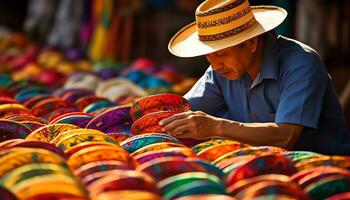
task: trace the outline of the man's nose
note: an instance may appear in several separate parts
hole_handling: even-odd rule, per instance
[[[213,70],[216,71],[217,71],[221,69],[223,65],[221,64],[216,64],[212,63],[212,65],[211,65]]]

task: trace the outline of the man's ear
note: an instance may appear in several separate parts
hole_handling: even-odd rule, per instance
[[[254,53],[257,49],[258,37],[253,37],[255,38],[252,38],[242,43],[242,46],[248,47],[250,51],[250,52]]]
[[[257,50],[258,38],[259,37],[256,37],[252,38],[247,41],[251,52],[253,53]]]

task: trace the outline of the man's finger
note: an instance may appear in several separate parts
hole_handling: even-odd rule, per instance
[[[171,122],[165,125],[162,129],[162,131],[168,132],[166,131],[173,131],[171,130],[178,128],[176,127],[182,126],[188,124],[188,119],[186,118],[181,118],[183,119],[178,119]]]
[[[168,132],[170,132],[174,135],[180,135],[188,131],[192,132],[190,131],[192,131],[189,125],[188,124],[184,124],[184,125],[179,126],[170,131]]]
[[[164,126],[175,120],[181,119],[186,117],[191,113],[187,112],[185,112],[181,113],[175,114],[171,116],[161,120],[159,123],[160,126]]]
[[[185,132],[184,132],[174,137],[181,138],[195,138],[195,136],[193,132],[187,131]]]

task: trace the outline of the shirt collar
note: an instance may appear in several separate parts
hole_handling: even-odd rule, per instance
[[[277,48],[276,43],[276,38],[270,33],[269,33],[265,35],[264,40],[263,55],[260,73],[258,75],[254,81],[251,87],[252,88],[263,81],[265,79],[271,79],[278,80],[277,72],[278,68]]]

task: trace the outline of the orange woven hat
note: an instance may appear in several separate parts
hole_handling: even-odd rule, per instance
[[[207,0],[198,6],[195,14],[196,18],[196,21],[182,28],[170,41],[168,45],[169,51],[173,54],[180,57],[193,57],[207,54],[232,46],[234,46],[254,37],[269,31],[273,29],[283,22],[287,15],[287,12],[282,8],[274,6],[250,6],[248,0]]]

